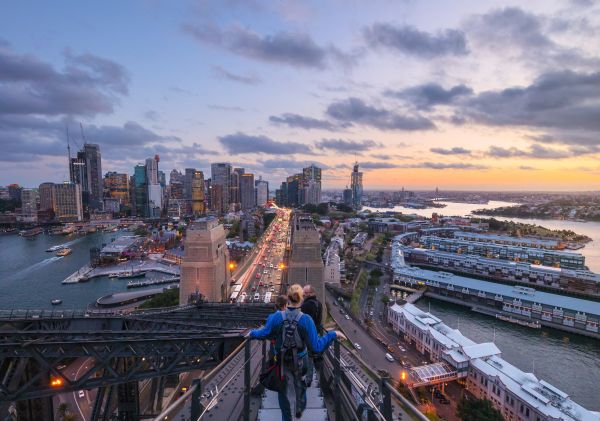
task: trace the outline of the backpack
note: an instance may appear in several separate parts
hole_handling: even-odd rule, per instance
[[[298,357],[298,352],[302,352],[305,348],[305,344],[298,330],[298,323],[303,313],[299,310],[292,318],[291,312],[283,311],[282,312],[283,323],[281,331],[281,337],[280,360],[281,364],[286,366],[292,369],[294,375],[298,375],[303,376],[306,372],[307,367],[304,367],[304,360]]]

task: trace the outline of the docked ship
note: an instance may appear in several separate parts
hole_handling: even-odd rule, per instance
[[[26,230],[23,230],[19,232],[19,236],[20,235],[23,237],[33,237],[42,233],[42,229],[40,227],[37,227]]]
[[[62,257],[66,256],[72,253],[72,249],[68,248],[69,247],[65,247],[61,249],[56,253],[57,256]]]
[[[500,314],[496,314],[497,319],[511,323],[518,324],[518,325],[532,328],[536,329],[540,329],[541,325],[539,321],[533,320],[529,321],[523,320]]]

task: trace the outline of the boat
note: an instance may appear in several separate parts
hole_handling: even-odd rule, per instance
[[[109,275],[108,273],[108,278],[115,278],[119,277],[119,274],[117,273],[110,273]]]
[[[130,271],[128,272],[124,272],[118,275],[119,280],[120,279],[129,279],[133,278],[144,277],[146,276],[146,272],[140,271]]]
[[[62,301],[61,299],[53,299],[52,301],[51,299],[51,304],[54,305],[59,305],[63,302]]]
[[[72,253],[72,249],[71,249],[68,247],[64,247],[55,254],[60,257],[66,256]]]
[[[66,247],[63,245],[55,245],[57,246],[53,246],[46,250],[46,252],[53,252],[58,251]]]
[[[540,329],[541,325],[539,321],[535,320],[527,321],[500,314],[496,314],[496,318],[507,322],[517,324],[521,326],[528,327],[536,329]]]
[[[26,230],[23,230],[19,232],[19,236],[20,235],[23,237],[32,237],[42,233],[42,229],[40,227],[37,227]]]

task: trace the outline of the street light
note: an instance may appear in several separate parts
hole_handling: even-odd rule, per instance
[[[50,385],[51,387],[56,388],[63,386],[64,382],[64,381],[62,378],[58,377],[51,377],[50,381]]]

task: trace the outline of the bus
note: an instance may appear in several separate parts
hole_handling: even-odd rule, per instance
[[[230,302],[232,303],[235,303],[237,300],[239,293],[239,291],[235,291],[231,294],[230,298]]]
[[[271,301],[272,293],[270,292],[266,292],[264,298],[264,303],[270,303]]]
[[[242,288],[242,287],[241,283],[238,283],[233,286],[232,292],[236,292],[240,293]]]

